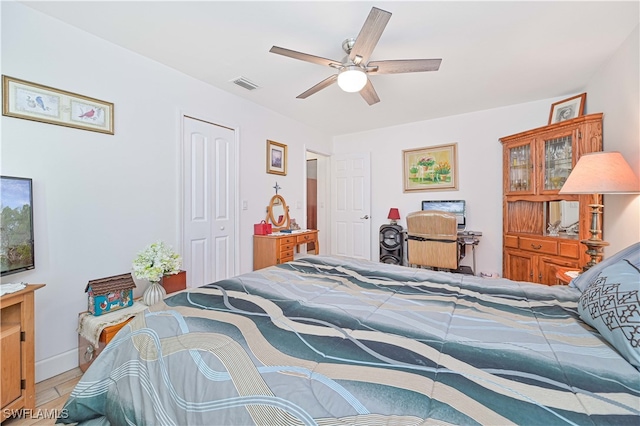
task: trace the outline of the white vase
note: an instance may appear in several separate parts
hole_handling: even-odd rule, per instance
[[[166,292],[164,288],[159,282],[152,282],[149,286],[145,291],[143,295],[143,303],[150,306],[159,302],[166,296]]]

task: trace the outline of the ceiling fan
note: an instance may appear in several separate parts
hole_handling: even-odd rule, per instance
[[[346,39],[342,44],[342,48],[347,54],[342,61],[338,61],[307,54],[276,46],[271,47],[270,52],[300,60],[331,67],[337,69],[338,73],[329,77],[297,96],[298,99],[304,99],[337,82],[341,89],[348,92],[359,92],[368,104],[372,105],[380,101],[379,97],[367,75],[408,73],[413,72],[438,71],[442,59],[420,59],[373,61],[369,62],[369,58],[380,38],[392,14],[386,11],[373,7],[357,37]]]

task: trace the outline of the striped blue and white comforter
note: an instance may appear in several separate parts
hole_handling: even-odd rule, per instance
[[[65,422],[83,422],[87,424],[210,425],[386,424],[403,425],[433,424],[534,425],[573,424],[640,424],[640,373],[578,317],[576,307],[579,291],[566,287],[549,287],[500,279],[485,279],[326,256],[312,256],[261,270],[173,295],[138,316],[121,331],[89,368],[65,404]]]

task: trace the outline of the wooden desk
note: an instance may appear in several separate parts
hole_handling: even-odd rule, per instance
[[[42,284],[32,284],[16,292],[6,294],[0,297],[0,357],[2,364],[2,374],[0,382],[0,391],[1,410],[0,422],[10,417],[11,413],[21,409],[35,410],[35,360],[34,291],[46,285]]]
[[[256,270],[293,260],[294,256],[293,250],[295,246],[297,253],[301,244],[315,243],[315,254],[319,254],[318,230],[303,230],[290,233],[283,233],[279,232],[267,235],[254,235],[253,244],[254,260],[252,269]]]

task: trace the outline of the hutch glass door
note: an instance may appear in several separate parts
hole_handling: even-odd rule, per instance
[[[531,144],[527,144],[509,148],[509,184],[508,188],[509,192],[528,192],[533,189],[532,174],[532,153]]]
[[[572,136],[568,135],[562,137],[546,140],[544,143],[544,191],[559,191],[562,187],[569,175],[572,169]]]

